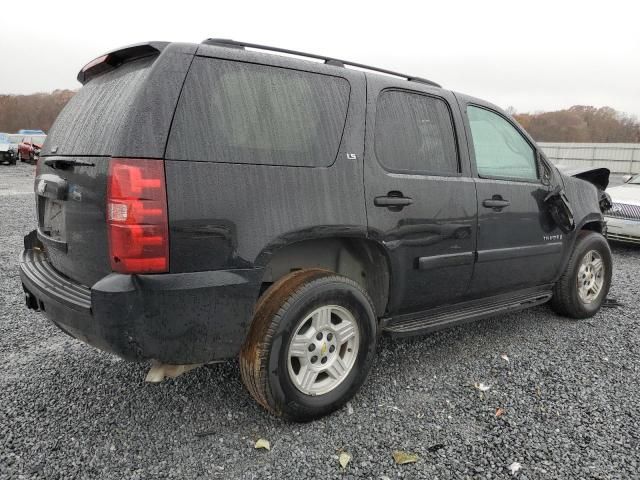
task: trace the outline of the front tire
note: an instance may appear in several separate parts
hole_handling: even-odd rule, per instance
[[[601,234],[591,231],[580,231],[575,246],[565,271],[554,287],[551,306],[555,312],[567,317],[579,319],[591,317],[597,313],[608,293],[611,284],[612,272],[612,257],[609,245],[606,240]]]
[[[309,421],[328,414],[344,405],[359,389],[368,374],[375,354],[376,338],[376,319],[372,302],[361,286],[349,279],[326,270],[310,269],[293,272],[272,285],[259,300],[250,330],[240,355],[240,365],[243,381],[254,399],[273,414],[295,421]]]

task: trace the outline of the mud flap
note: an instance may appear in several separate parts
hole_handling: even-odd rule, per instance
[[[558,186],[545,197],[544,202],[552,218],[564,234],[572,232],[575,228],[574,213],[569,201],[565,194],[564,189],[560,186]]]

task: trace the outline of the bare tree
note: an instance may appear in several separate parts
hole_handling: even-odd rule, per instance
[[[636,118],[609,107],[598,108],[591,106],[584,106],[576,105],[568,109],[551,112],[544,112],[529,114],[516,114],[515,118],[537,141],[560,142],[586,142],[609,143],[617,142],[632,143],[640,142],[640,124]]]
[[[56,90],[50,93],[38,93],[30,95],[0,95],[0,131],[5,132],[16,132],[21,129],[40,129],[47,132],[64,106],[71,99],[75,92],[70,90]]]

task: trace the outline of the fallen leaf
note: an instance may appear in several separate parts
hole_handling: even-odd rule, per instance
[[[419,457],[417,455],[401,451],[394,451],[392,455],[396,464],[400,465],[417,462]]]
[[[508,467],[512,475],[516,475],[514,474],[519,471],[522,467],[522,465],[518,462],[514,462]]]
[[[255,446],[256,449],[265,449],[269,451],[270,451],[270,442],[263,438],[261,438],[256,441]]]
[[[339,458],[339,462],[342,469],[346,469],[347,465],[348,465],[352,458],[352,456],[347,452],[342,452],[340,453]]]
[[[495,416],[498,417],[503,416],[506,412],[503,408],[499,407],[498,407],[495,412]]]
[[[349,403],[348,401],[347,406],[347,413],[348,415],[352,415],[354,412],[354,410],[350,401]]]
[[[489,390],[490,388],[490,386],[486,385],[483,383],[475,383],[474,386],[477,389],[482,392],[485,392]]]
[[[505,354],[503,354],[502,353],[501,358],[504,360],[509,363],[510,361],[509,357]]]

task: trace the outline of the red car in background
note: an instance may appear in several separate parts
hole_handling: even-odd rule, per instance
[[[46,137],[42,136],[27,136],[22,139],[18,146],[18,157],[22,163],[23,162],[36,163],[40,153],[43,144]]]

